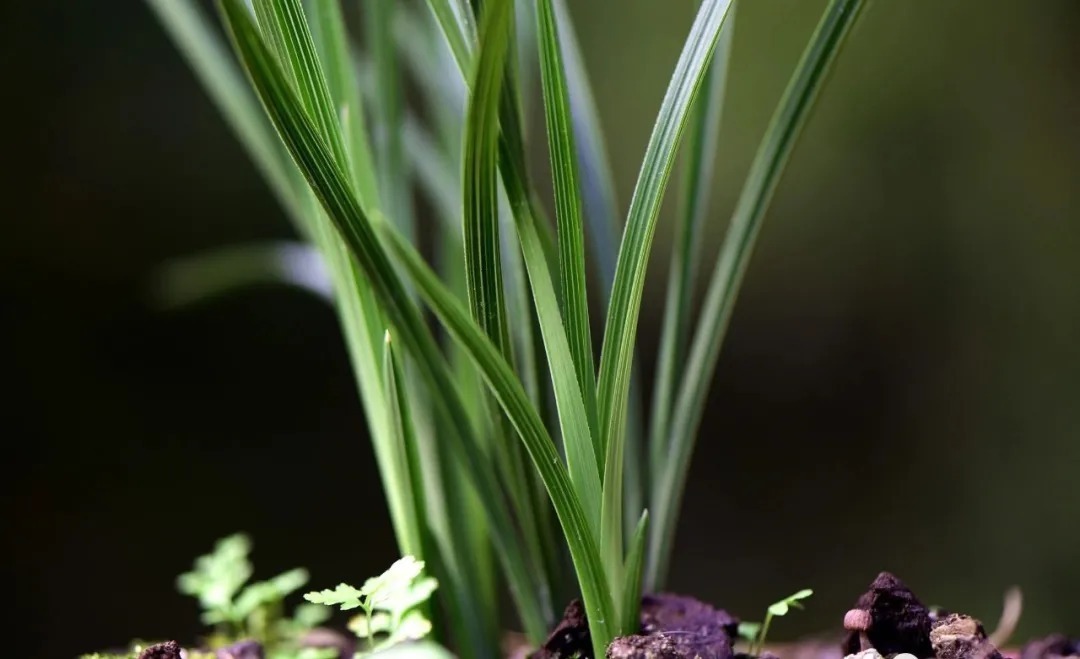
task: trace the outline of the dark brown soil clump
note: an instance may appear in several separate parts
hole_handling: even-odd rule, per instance
[[[872,583],[869,590],[857,599],[855,609],[870,612],[870,626],[864,633],[871,646],[884,656],[900,653],[908,653],[920,658],[933,657],[933,651],[929,637],[931,626],[930,611],[903,582],[889,572],[881,572]],[[851,630],[842,647],[846,654],[855,654],[862,649],[862,631]]]
[[[1024,645],[1020,653],[1019,659],[1053,659],[1080,658],[1080,637],[1070,638],[1062,634],[1056,634],[1033,640]]]
[[[576,657],[584,659],[593,657],[591,638],[588,629],[586,614],[582,602],[576,598],[565,609],[563,618],[556,626],[543,645],[536,651],[529,655],[529,659],[570,659]]]
[[[263,647],[257,641],[241,641],[216,651],[217,659],[264,659],[264,654]]]
[[[961,614],[952,614],[933,623],[929,636],[934,653],[938,659],[1002,659],[1001,655],[989,640],[981,623],[970,616]]]
[[[697,656],[701,659],[733,659],[732,645],[739,620],[724,612],[691,597],[666,594],[656,594],[643,597],[639,632],[636,634],[615,639],[608,649],[606,659],[678,659]],[[580,602],[576,599],[567,608],[563,618],[541,648],[529,655],[529,659],[595,659],[588,630],[585,612]]]
[[[182,656],[180,644],[175,641],[167,641],[169,642],[160,643],[146,647],[138,654],[138,659],[181,659]]]

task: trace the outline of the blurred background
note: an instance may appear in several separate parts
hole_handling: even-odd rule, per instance
[[[817,591],[805,610],[775,625],[775,640],[839,626],[839,616],[882,568],[896,572],[927,602],[967,611],[995,625],[1005,588],[1019,584],[1026,598],[1017,640],[1058,630],[1080,633],[1080,212],[1080,3],[1073,1],[873,0],[843,53],[776,195],[748,273],[718,370],[691,474],[670,585],[754,620],[770,602],[806,586]],[[362,580],[396,555],[356,391],[335,318],[321,300],[290,288],[262,286],[179,311],[161,312],[148,295],[148,280],[166,259],[256,239],[293,238],[287,220],[179,56],[142,2],[8,2],[0,26],[6,74],[7,225],[0,246],[0,316],[6,356],[5,582],[14,586],[18,639],[33,641],[24,656],[63,658],[138,636],[190,638],[200,631],[195,601],[177,594],[173,579],[220,536],[242,529],[254,537],[257,577],[299,565],[310,568],[313,587]],[[570,4],[595,88],[624,210],[656,111],[693,14],[692,0],[573,0]],[[754,0],[740,5],[704,263],[708,271],[758,140],[825,0]],[[644,375],[653,369],[674,205],[667,203],[658,232],[640,331]]]

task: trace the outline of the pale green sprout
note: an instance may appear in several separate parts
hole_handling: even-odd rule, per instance
[[[312,603],[327,606],[338,606],[342,611],[360,609],[365,613],[350,620],[348,627],[359,637],[367,640],[367,653],[378,653],[407,642],[422,640],[430,633],[432,626],[420,607],[428,601],[438,585],[435,578],[423,576],[424,562],[410,555],[398,560],[380,576],[369,578],[360,589],[343,583],[331,589],[304,594],[305,599]]]
[[[217,540],[213,551],[196,559],[192,570],[179,576],[176,583],[180,592],[197,598],[203,611],[201,618],[204,624],[216,626],[211,645],[219,646],[247,638],[258,640],[268,646],[284,648],[288,654],[276,655],[279,659],[292,659],[300,649],[292,647],[301,636],[327,619],[329,613],[322,607],[299,605],[291,618],[284,616],[284,599],[301,588],[308,582],[308,572],[301,568],[289,570],[267,580],[248,583],[254,571],[249,555],[252,547],[249,537],[241,532]]]
[[[811,589],[804,589],[770,605],[767,609],[766,615],[763,622],[741,622],[738,627],[738,634],[750,643],[748,654],[755,656],[760,654],[764,646],[768,631],[773,617],[785,616],[791,608],[804,609],[801,601],[809,597],[814,593]]]

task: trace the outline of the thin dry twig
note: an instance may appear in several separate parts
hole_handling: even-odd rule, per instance
[[[1019,587],[1014,586],[1007,590],[1005,594],[1002,614],[997,627],[993,633],[989,636],[989,640],[994,647],[1000,647],[1006,644],[1015,630],[1021,614],[1023,598]]]

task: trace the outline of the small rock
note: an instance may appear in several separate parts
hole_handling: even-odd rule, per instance
[[[356,642],[355,635],[351,638],[335,630],[321,627],[310,630],[300,640],[300,648],[307,648],[332,649],[337,651],[339,659],[351,659],[356,652]]]
[[[1025,644],[1020,654],[1020,659],[1051,659],[1080,658],[1080,638],[1070,638],[1062,634],[1055,634],[1040,639],[1036,639]]]
[[[181,659],[181,649],[179,644],[175,641],[170,641],[149,646],[143,649],[138,656],[138,659]]]
[[[1002,659],[1000,654],[990,641],[980,621],[963,614],[951,614],[933,624],[929,637],[937,659]]]
[[[577,599],[571,601],[565,610],[563,617],[541,647],[529,656],[529,659],[569,659],[573,657],[592,658],[592,648],[585,610],[581,601]]]
[[[844,659],[884,659],[880,653],[875,648],[872,648],[858,652],[846,655]]]
[[[921,659],[933,656],[933,650],[929,641],[930,621],[929,611],[907,586],[891,573],[881,572],[873,582],[868,591],[859,597],[854,608],[869,611],[871,619],[869,628],[865,633],[870,645],[885,656],[904,653],[912,654]],[[860,632],[854,630],[849,632],[842,645],[843,652],[847,655],[858,654],[862,648]]]
[[[261,644],[255,641],[240,641],[224,648],[218,649],[216,653],[217,659],[264,659],[264,653]]]

